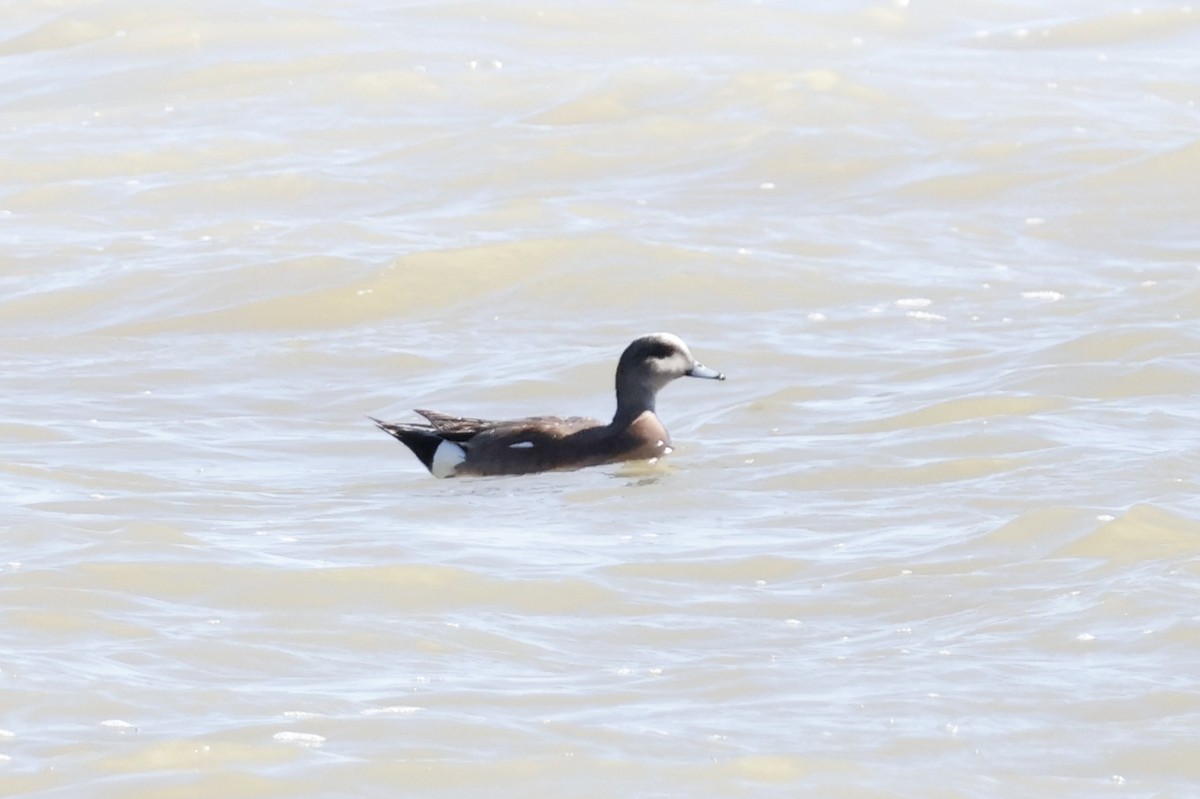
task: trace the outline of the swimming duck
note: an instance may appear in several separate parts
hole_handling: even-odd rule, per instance
[[[700,364],[679,337],[669,333],[654,333],[634,340],[622,353],[616,371],[617,410],[609,424],[591,418],[540,416],[508,421],[496,421],[452,416],[429,410],[416,409],[429,423],[389,423],[368,416],[380,428],[406,445],[433,475],[440,478],[457,476],[514,475],[556,470],[567,470],[631,460],[655,460],[672,451],[670,436],[654,410],[657,392],[676,378],[684,376],[724,380],[726,375]]]

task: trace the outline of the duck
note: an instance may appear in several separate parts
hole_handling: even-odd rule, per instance
[[[671,437],[656,412],[657,392],[680,376],[725,381],[726,375],[699,363],[681,337],[660,331],[637,338],[625,348],[618,362],[615,378],[617,407],[611,423],[584,417],[539,416],[503,421],[455,416],[424,409],[414,409],[427,422],[387,422],[368,416],[380,429],[404,443],[434,477],[523,475],[533,473],[570,470],[629,461],[656,461],[672,451]]]

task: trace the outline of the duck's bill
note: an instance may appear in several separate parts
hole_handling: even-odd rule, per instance
[[[697,361],[692,368],[686,372],[686,376],[720,380],[725,380],[726,378],[724,374],[701,364]]]

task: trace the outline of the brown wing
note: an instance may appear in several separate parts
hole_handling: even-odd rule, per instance
[[[502,431],[505,436],[527,433],[553,438],[563,438],[574,434],[582,430],[604,426],[603,423],[595,419],[584,417],[570,417],[536,416],[499,423],[495,426],[498,433]]]
[[[596,420],[577,417],[533,417],[498,423],[480,432],[462,445],[467,451],[467,458],[457,469],[457,473],[483,475],[511,475],[579,467],[612,460],[611,448],[604,438],[606,427]]]
[[[474,418],[453,416],[425,409],[416,409],[415,412],[427,419],[443,437],[456,441],[467,441],[482,432],[487,432],[491,436],[502,436],[506,438],[526,434],[540,438],[559,438],[567,436],[584,429],[602,425],[598,420],[582,417],[562,417],[542,416],[502,421],[492,421]]]
[[[466,441],[483,430],[492,426],[497,423],[481,419],[453,416],[425,409],[415,409],[415,412],[427,419],[441,435],[450,440],[459,441]]]

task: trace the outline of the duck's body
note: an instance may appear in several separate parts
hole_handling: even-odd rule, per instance
[[[511,475],[570,469],[631,460],[654,460],[672,451],[669,435],[654,411],[657,391],[677,377],[690,376],[724,380],[725,376],[698,363],[680,338],[663,332],[636,339],[622,354],[616,374],[617,410],[611,423],[588,418],[543,416],[507,421],[495,421],[451,416],[428,410],[417,410],[430,424],[373,422],[406,445],[436,477],[472,475]]]
[[[536,417],[507,421],[492,421],[450,416],[418,408],[417,413],[429,420],[430,424],[387,423],[374,419],[378,426],[407,445],[436,477],[472,475],[513,475],[577,468],[627,460],[654,459],[670,452],[670,439],[664,427],[652,412],[647,412],[624,429],[615,429],[598,420],[579,417]]]

